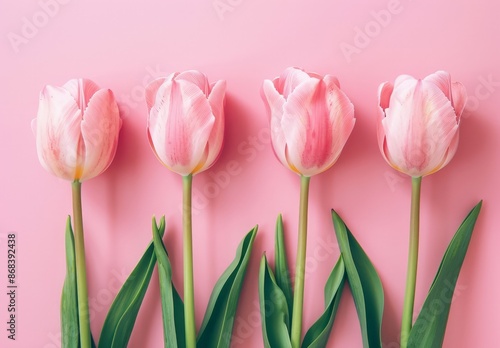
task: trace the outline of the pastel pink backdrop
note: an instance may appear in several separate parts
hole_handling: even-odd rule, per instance
[[[1,64],[0,127],[0,317],[0,347],[60,347],[59,301],[64,274],[64,229],[66,216],[71,213],[70,185],[44,171],[38,161],[30,123],[37,113],[38,93],[45,83],[59,85],[74,77],[87,77],[116,93],[124,121],[115,161],[104,174],[83,184],[83,197],[92,331],[97,338],[111,301],[151,239],[150,217],[166,215],[168,227],[166,241],[174,267],[174,282],[182,289],[181,209],[181,179],[161,166],[149,147],[146,134],[146,109],[142,87],[153,78],[184,69],[199,69],[213,80],[228,80],[226,145],[216,166],[194,178],[194,234],[196,317],[199,329],[213,284],[232,259],[238,242],[256,223],[260,226],[236,318],[233,347],[262,347],[257,286],[259,260],[264,251],[273,259],[274,224],[278,213],[283,213],[289,254],[295,252],[298,211],[299,179],[275,159],[269,142],[265,109],[259,93],[263,79],[276,77],[287,66],[300,66],[307,70],[336,75],[355,106],[356,126],[336,166],[312,179],[310,195],[308,261],[305,295],[304,327],[309,327],[323,310],[323,286],[338,255],[329,209],[338,210],[371,258],[382,279],[386,297],[382,337],[385,348],[397,348],[405,279],[408,237],[410,180],[392,170],[383,160],[377,147],[375,127],[378,84],[405,72],[420,77],[444,68],[465,85],[471,98],[462,121],[460,147],[454,159],[444,170],[423,180],[421,236],[416,306],[419,310],[447,244],[464,216],[481,198],[485,201],[454,296],[444,347],[491,347],[497,343],[500,283],[498,276],[499,201],[500,92],[499,3],[492,1],[377,0],[373,1],[246,1],[242,0],[160,1],[33,0],[20,2],[0,1]],[[142,306],[129,346],[145,348],[162,347],[161,311],[156,272]],[[10,231],[18,234],[18,329],[15,343],[7,339],[6,237]],[[350,291],[345,290],[328,347],[361,347],[360,329]]]

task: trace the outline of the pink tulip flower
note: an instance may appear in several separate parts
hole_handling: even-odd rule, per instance
[[[413,177],[419,177],[431,174],[446,166],[453,157],[458,147],[460,117],[465,107],[467,96],[464,86],[457,82],[452,83],[449,73],[441,70],[422,79],[416,79],[407,75],[402,75],[397,78],[394,85],[386,82],[379,86],[379,116],[377,126],[378,141],[381,152],[386,161],[395,169]]]
[[[46,85],[41,92],[37,118],[32,121],[32,128],[36,138],[38,157],[43,167],[57,176],[72,181],[83,181],[95,177],[107,169],[115,156],[121,124],[118,107],[112,91],[108,89],[100,89],[93,81],[86,79],[72,79],[61,87]]]
[[[354,113],[354,107],[348,98],[341,90],[337,79],[329,75],[321,76],[311,73],[307,73],[297,68],[287,68],[282,75],[272,80],[265,80],[263,84],[263,96],[270,118],[272,143],[275,154],[282,164],[298,174],[309,177],[320,173],[330,168],[337,160],[355,124]]]
[[[218,158],[222,148],[224,132],[224,106],[226,83],[222,80],[210,85],[206,76],[199,71],[187,71],[180,73],[174,73],[165,78],[156,79],[146,87],[146,100],[149,113],[148,122],[148,135],[150,144],[158,159],[169,169],[183,176],[199,173],[211,167]]]

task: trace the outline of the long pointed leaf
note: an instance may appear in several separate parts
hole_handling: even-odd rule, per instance
[[[338,214],[332,210],[332,217],[337,238],[346,269],[348,281],[354,300],[360,323],[362,333],[363,345],[366,348],[378,348],[382,346],[381,337],[381,328],[384,303],[384,297],[382,285],[379,277],[373,265],[366,254],[347,227]]]
[[[286,253],[284,239],[283,223],[281,213],[277,219],[276,226],[275,249],[276,256],[275,259],[275,264],[276,282],[277,284],[283,292],[287,302],[288,308],[289,318],[292,318],[293,304],[293,295],[290,274],[288,266]],[[289,322],[288,325],[292,325]]]
[[[169,348],[182,348],[186,347],[185,340],[184,315],[184,305],[175,287],[172,282],[172,270],[167,251],[161,238],[157,227],[156,219],[153,218],[153,236],[154,248],[158,263],[158,269],[162,309],[164,340],[164,347]],[[166,224],[162,216],[160,225]]]
[[[105,320],[98,345],[99,348],[122,348],[127,347],[137,315],[149,284],[156,260],[153,242],[151,242],[144,254],[120,290],[113,302]],[[160,235],[163,236],[165,226],[163,221],[159,228]]]
[[[76,275],[75,246],[74,248],[74,236],[71,224],[71,217],[68,216],[65,235],[66,261],[66,267],[67,269],[62,292],[61,303],[61,336],[62,346],[66,348],[79,348],[79,329],[78,306],[77,292]]]
[[[79,324],[78,307],[77,287],[76,278],[76,264],[75,253],[74,236],[71,224],[71,217],[68,216],[66,227],[65,239],[66,261],[67,271],[63,287],[61,301],[61,339],[62,347],[67,348],[79,348],[80,346]],[[97,346],[91,333],[91,347],[94,348]]]
[[[341,256],[332,271],[327,281],[325,288],[325,305],[326,309],[319,319],[315,322],[307,332],[302,343],[302,348],[321,348],[326,347],[337,311],[344,286],[345,280],[345,265]]]
[[[265,255],[263,255],[261,262],[259,276],[259,293],[261,312],[262,329],[264,344],[265,348],[291,348],[290,333],[290,328],[288,323],[290,322],[287,302],[284,294],[277,284],[271,268],[269,266]]]
[[[235,316],[239,298],[246,271],[257,230],[257,225],[247,234],[239,245],[237,250],[235,259],[223,273],[215,285],[210,298],[205,315],[197,340],[198,344],[202,344],[203,347],[216,348],[222,348],[230,346],[231,339]]]
[[[408,345],[409,348],[438,348],[442,347],[451,304],[457,280],[470,242],[474,227],[481,209],[482,201],[474,207],[464,220],[451,241],[444,255],[436,275],[423,306],[415,323],[411,330]]]

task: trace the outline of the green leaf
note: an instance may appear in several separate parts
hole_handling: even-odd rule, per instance
[[[377,348],[382,346],[381,337],[381,328],[384,303],[384,297],[382,285],[379,277],[373,265],[366,254],[342,220],[336,212],[332,210],[332,217],[337,238],[346,270],[348,282],[353,296],[360,323],[362,333],[363,345],[366,348]]]
[[[410,332],[408,344],[408,348],[440,348],[443,343],[448,317],[456,283],[470,242],[474,227],[481,209],[482,201],[474,207],[462,223],[450,243],[444,255],[434,280],[430,288],[429,292],[417,319]]]
[[[293,304],[293,295],[291,282],[289,269],[288,267],[284,239],[283,223],[281,213],[278,217],[276,225],[275,250],[276,255],[275,258],[275,264],[276,282],[279,287],[283,292],[287,302],[288,308],[289,318],[292,318]],[[287,325],[291,325],[291,323],[287,323]]]
[[[153,242],[151,242],[144,254],[120,290],[113,302],[104,323],[100,338],[98,345],[99,348],[122,348],[126,347],[130,338],[135,321],[150,281],[156,260]],[[159,232],[162,237],[165,229],[164,219],[162,224],[160,224]]]
[[[76,266],[75,255],[74,236],[71,224],[71,217],[68,216],[65,235],[66,261],[66,275],[63,286],[61,302],[61,336],[62,346],[66,348],[79,348],[79,328],[78,305],[77,293],[76,274]]]
[[[345,280],[345,265],[341,256],[332,271],[327,281],[325,288],[325,305],[326,309],[319,319],[315,322],[307,332],[302,343],[302,348],[321,348],[326,347],[337,311],[344,286]]]
[[[61,301],[61,339],[62,347],[67,348],[79,348],[80,346],[79,324],[78,307],[77,287],[76,278],[76,263],[75,254],[74,235],[71,223],[71,217],[68,216],[65,235],[66,261],[67,272],[63,287]],[[96,347],[92,334],[91,335],[91,342],[92,348]]]
[[[161,238],[155,218],[153,218],[153,238],[154,248],[158,263],[158,269],[162,309],[163,322],[164,342],[164,347],[169,348],[182,348],[186,347],[185,340],[184,315],[184,305],[175,287],[172,282],[172,270],[167,251]],[[160,226],[165,224],[164,217],[161,217]]]
[[[232,331],[239,298],[247,267],[250,257],[253,244],[257,231],[257,225],[246,235],[238,247],[235,258],[216,283],[212,292],[207,308],[197,340],[198,344],[202,343],[203,347],[216,348],[230,347]]]
[[[259,274],[259,294],[261,313],[262,329],[264,344],[265,348],[291,348],[289,319],[288,307],[285,295],[277,284],[271,268],[269,266],[265,255],[263,255],[261,262]]]

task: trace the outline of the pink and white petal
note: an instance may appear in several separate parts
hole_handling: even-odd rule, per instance
[[[441,166],[437,170],[441,169],[449,163],[456,153],[458,148],[459,140],[459,128],[457,127],[455,134],[454,134],[447,151],[443,162]]]
[[[419,170],[426,165],[427,159],[422,152],[425,134],[425,118],[423,112],[422,93],[422,81],[413,80],[408,82],[403,85],[404,91],[394,88],[391,98],[390,107],[384,111],[386,116],[382,121],[383,131],[385,135],[385,146],[383,141],[378,146],[382,146],[387,158],[393,166],[410,175],[414,174],[413,167],[419,167]]]
[[[121,121],[117,104],[113,94],[110,90],[98,90],[91,100],[85,112],[81,127],[83,140],[85,148],[85,161],[81,177],[81,181],[95,177],[105,171],[111,163],[115,155],[118,143],[118,137],[121,126]]]
[[[283,108],[286,101],[285,99],[278,91],[270,80],[265,80],[262,85],[261,94],[265,104],[268,115],[270,118],[275,117],[281,119],[283,112]]]
[[[325,150],[327,143],[331,143],[331,137],[333,137],[333,131],[329,122],[328,110],[325,101],[325,90],[324,85],[320,80],[314,79],[310,79],[296,88],[293,93],[289,96],[288,100],[284,107],[284,114],[281,121],[281,125],[286,141],[287,158],[290,169],[294,168],[301,174],[308,175],[316,171],[329,155],[329,149]],[[322,102],[318,102],[318,98],[323,98]]]
[[[302,159],[303,174],[308,176],[318,174],[330,168],[338,159],[353,129],[355,123],[354,114],[354,107],[346,95],[334,84],[327,85],[322,81],[318,86],[312,102],[309,106],[309,114],[312,116],[308,133],[307,141]]]
[[[384,110],[390,106],[390,99],[394,89],[393,83],[385,82],[381,84],[380,83],[378,90],[378,101],[379,107],[383,110]]]
[[[453,98],[453,104],[457,117],[457,121],[459,121],[463,112],[464,111],[467,100],[467,93],[465,88],[461,83],[457,82],[453,82],[451,86]]]
[[[454,140],[458,132],[458,124],[454,109],[448,99],[443,97],[429,87],[428,90],[426,110],[428,114],[427,127],[427,150],[429,153],[429,162],[425,170],[425,175],[436,170],[434,168],[441,168],[452,159],[446,160],[450,153],[449,149]]]
[[[384,158],[388,161],[386,154],[385,136],[385,132],[383,124],[383,121],[386,116],[385,110],[390,107],[390,100],[394,87],[391,83],[387,82],[383,82],[379,87],[378,92],[378,104],[376,125],[377,129],[377,137],[379,148]]]
[[[326,75],[322,78],[320,77],[319,79],[323,79],[328,88],[332,88],[333,85],[337,87],[338,88],[340,88],[340,84],[339,79],[331,75]]]
[[[285,154],[286,144],[285,136],[282,128],[281,121],[284,111],[285,100],[283,96],[279,94],[275,87],[274,83],[269,80],[265,80],[261,89],[261,93],[270,120],[271,138],[274,152],[277,158],[286,166],[288,166]]]
[[[327,105],[329,112],[329,119],[333,132],[332,143],[330,143],[332,155],[328,160],[329,164],[322,170],[326,170],[334,164],[340,155],[348,139],[351,134],[355,124],[354,111],[354,106],[345,93],[336,86],[328,90],[327,91]]]
[[[391,104],[392,108],[386,110],[387,116],[384,120],[384,127],[386,132],[387,146],[391,159],[395,165],[408,174],[414,176],[420,176],[428,174],[429,170],[441,163],[454,134],[457,124],[454,111],[449,100],[435,84],[420,80],[415,86],[413,94],[400,104]]]
[[[404,74],[396,77],[394,84],[394,88],[398,90],[402,89],[401,88],[401,85],[404,85],[411,84],[412,80],[415,84],[417,80],[413,76],[405,74]]]
[[[65,89],[72,95],[77,105],[83,106],[83,111],[88,104],[92,96],[100,89],[98,85],[92,81],[88,79],[82,78],[77,79],[73,79],[67,82],[63,87]]]
[[[211,86],[210,90],[210,94],[208,96],[208,100],[211,106],[212,111],[216,118],[218,114],[223,114],[224,112],[225,97],[226,87],[226,81],[222,80],[219,80]]]
[[[436,85],[445,95],[452,103],[453,106],[453,103],[451,85],[451,78],[449,73],[445,71],[438,71],[432,74],[431,74],[424,78],[424,81],[432,83]]]
[[[317,78],[317,79],[321,80],[325,77],[317,73],[313,72],[308,72],[306,73],[310,76],[309,77],[313,78]],[[304,69],[298,68],[296,69],[302,70]]]
[[[157,155],[167,167],[181,175],[190,175],[199,164],[203,156],[215,119],[211,111],[210,105],[203,92],[194,84],[181,80],[173,80],[172,82],[164,84],[160,87],[156,102],[150,113],[149,124],[149,132]]]
[[[157,85],[149,84],[146,90],[146,96],[151,96],[150,100],[152,103],[148,114],[147,123],[147,128],[148,136],[150,140],[150,144],[157,158],[166,166],[171,169],[166,162],[167,160],[165,152],[166,134],[165,130],[166,124],[166,119],[168,115],[169,101],[171,90],[172,80],[169,80]],[[158,88],[155,92],[156,86]]]
[[[281,87],[280,76],[276,77],[272,80],[272,85],[273,83],[275,90],[279,93],[277,94],[281,94]],[[261,93],[262,95],[262,91],[261,89]],[[267,81],[269,80],[264,80]]]
[[[206,75],[196,70],[189,70],[180,73],[174,78],[177,80],[184,80],[192,83],[196,85],[204,93],[207,98],[210,92],[210,87],[207,76]]]
[[[76,167],[81,164],[81,136],[80,131],[81,113],[72,96],[63,88],[50,86],[46,86],[41,93],[36,123],[36,128],[37,150],[40,161],[44,168],[65,179],[72,180]]]
[[[386,154],[390,153],[390,157],[394,160],[398,162],[398,167],[403,168],[404,157],[402,150],[405,145],[407,133],[410,128],[411,119],[414,112],[412,112],[412,103],[415,99],[415,93],[417,84],[421,83],[421,80],[417,80],[408,75],[403,75],[398,77],[390,95],[389,108],[384,110],[385,117],[381,121],[383,129],[378,129],[376,133],[385,135],[385,147],[381,137],[379,140],[379,147],[384,148]],[[379,93],[388,94],[389,84],[381,89],[387,88]],[[387,95],[384,95],[380,103],[385,103]],[[383,116],[380,112],[379,117]]]
[[[199,170],[195,171],[198,173],[208,169],[214,164],[219,157],[223,146],[225,123],[224,108],[226,85],[226,81],[217,81],[212,87],[208,100],[215,118],[213,127],[208,140],[207,152],[207,156]]]
[[[31,127],[33,134],[35,137],[36,139],[37,133],[37,119],[35,118],[36,119],[32,119],[31,126]]]
[[[158,90],[162,84],[166,81],[171,81],[164,77],[162,77],[154,80],[149,83],[145,88],[145,98],[148,110],[149,113],[154,104],[155,105]]]
[[[297,68],[289,67],[283,72],[279,79],[279,85],[277,91],[287,100],[289,96],[295,89],[298,86],[302,83],[311,79],[308,73],[307,73],[301,69]]]

